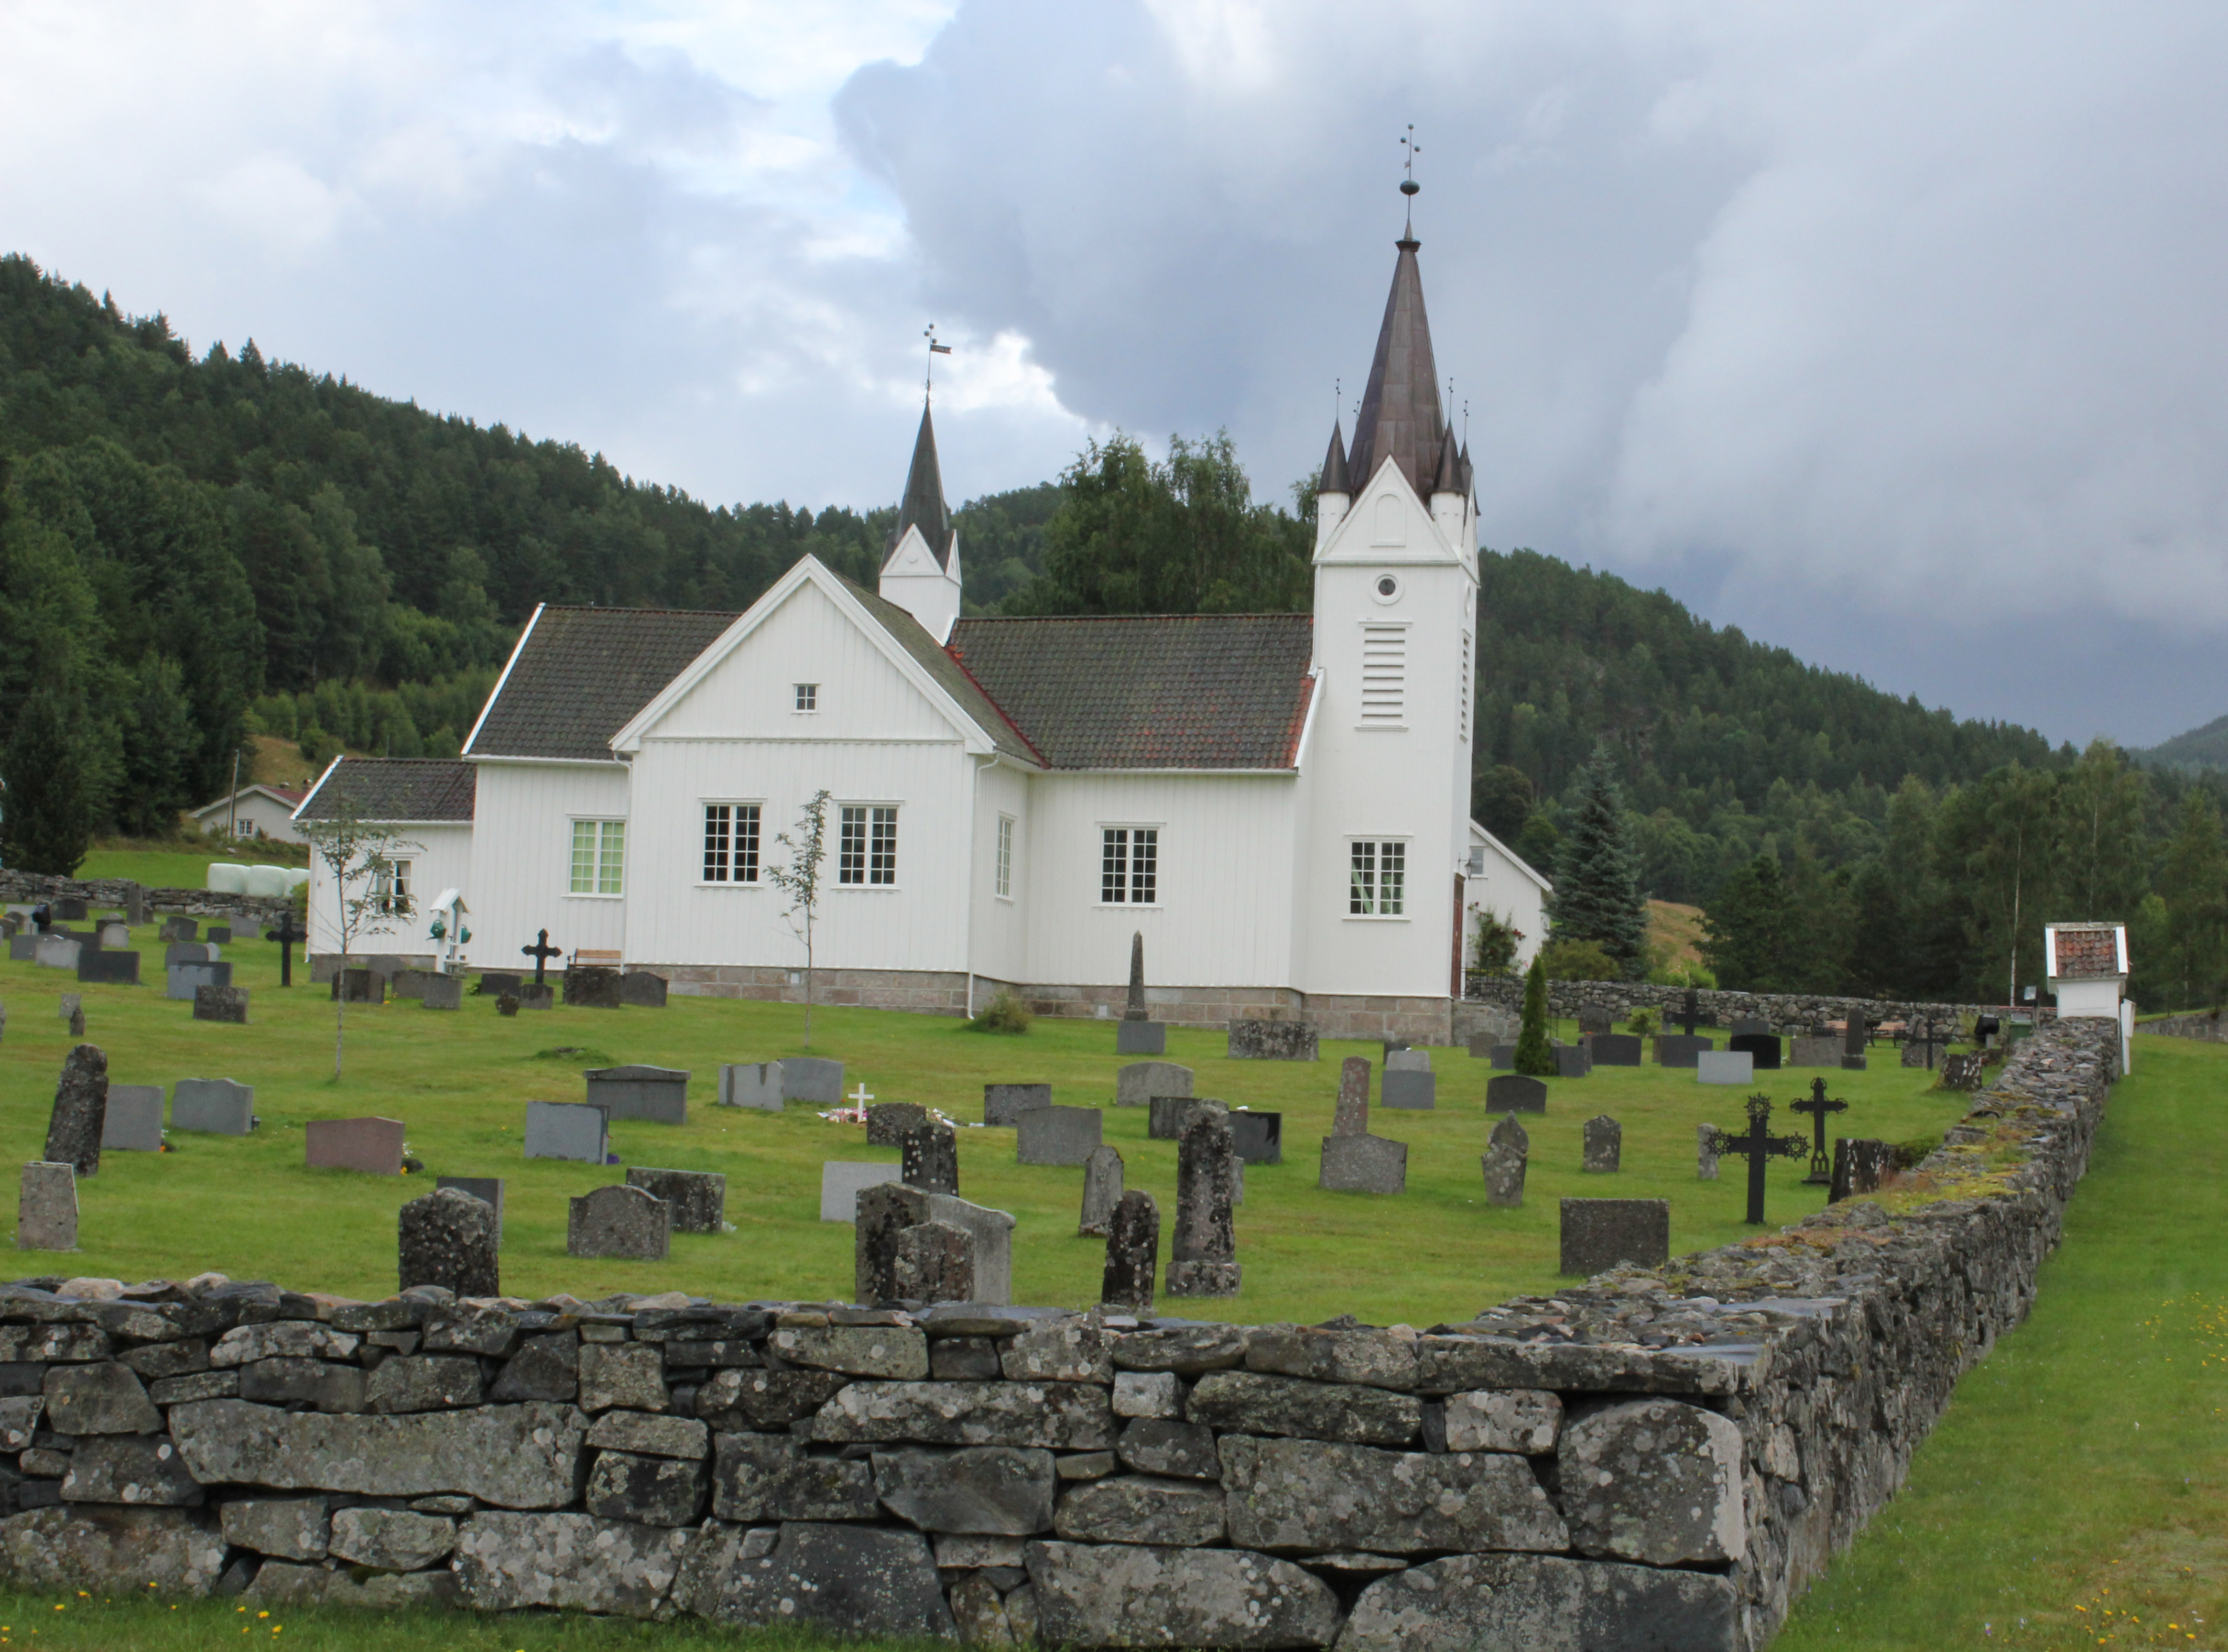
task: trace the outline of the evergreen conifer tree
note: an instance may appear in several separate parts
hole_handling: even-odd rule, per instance
[[[1536,955],[1527,972],[1519,1036],[1513,1060],[1515,1072],[1534,1077],[1553,1077],[1557,1073],[1556,1061],[1547,1033],[1547,989],[1544,960]]]
[[[1629,972],[1637,973],[1646,949],[1648,919],[1639,880],[1639,861],[1612,772],[1612,759],[1605,748],[1598,748],[1579,777],[1581,798],[1559,851],[1550,912],[1552,932],[1555,938],[1597,942]]]
[[[6,783],[3,819],[0,819],[0,861],[17,870],[62,876],[74,874],[89,848],[96,822],[97,806],[81,755],[73,746],[71,730],[75,720],[68,714],[54,690],[42,686],[24,698],[0,763]]]

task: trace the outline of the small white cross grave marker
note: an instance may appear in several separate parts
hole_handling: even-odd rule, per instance
[[[862,1080],[855,1092],[848,1098],[861,1110],[874,1098],[867,1090]]]

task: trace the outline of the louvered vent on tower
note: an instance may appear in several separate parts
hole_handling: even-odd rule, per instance
[[[1362,627],[1362,682],[1360,724],[1365,727],[1399,727],[1405,716],[1405,624],[1365,623]]]

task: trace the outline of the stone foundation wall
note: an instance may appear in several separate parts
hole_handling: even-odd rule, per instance
[[[2165,1016],[2137,1023],[2135,1031],[2140,1034],[2180,1037],[2218,1041],[2223,1038],[2221,1011],[2196,1012]]]
[[[1760,1017],[1778,1027],[1805,1026],[1843,1019],[1853,1006],[1873,1021],[1932,1020],[1938,1022],[1978,1014],[2006,1015],[2005,1006],[1858,998],[1821,995],[1772,994],[1699,989],[1696,998],[1700,1013],[1721,1027],[1738,1018]],[[1582,1008],[1606,1007],[1621,1017],[1633,1008],[1655,1006],[1673,1021],[1682,1007],[1687,989],[1626,982],[1550,981],[1547,984],[1550,1013],[1559,1017],[1575,1017]],[[1525,984],[1522,977],[1491,976],[1473,973],[1465,979],[1465,1002],[1489,1004],[1521,1012]],[[2047,1006],[2038,1010],[2021,1008],[2017,1014],[2035,1015],[2039,1022],[2054,1019],[2056,1011]]]
[[[133,880],[117,879],[77,880],[0,868],[0,905],[37,905],[64,899],[83,900],[96,909],[122,911]],[[163,915],[183,915],[221,920],[231,917],[274,924],[292,902],[287,899],[165,887],[149,887],[144,891],[150,910]]]
[[[36,1279],[0,1290],[0,1566],[31,1587],[240,1592],[251,1604],[442,1603],[481,1610],[557,1607],[652,1619],[687,1613],[741,1627],[803,1620],[834,1633],[954,1637],[975,1644],[1337,1647],[1347,1652],[1649,1648],[1757,1652],[1805,1587],[1893,1494],[1962,1374],[2025,1316],[2106,1102],[2116,1049],[2110,1023],[2072,1021],[2023,1042],[1911,1188],[1832,1207],[1792,1229],[1427,1328],[1234,1326],[1040,1309],[714,1303],[683,1297],[458,1301],[432,1288],[368,1304],[204,1277],[184,1286]]]

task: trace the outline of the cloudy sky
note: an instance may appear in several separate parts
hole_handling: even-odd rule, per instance
[[[972,0],[415,4],[0,0],[0,246],[172,321],[197,345],[243,340],[398,397],[599,448],[632,472],[719,501],[884,503],[900,489],[928,321],[958,349],[939,369],[940,444],[955,497],[1044,479],[1091,433],[1232,431],[1260,493],[1278,494],[1321,456],[1336,392],[1364,377],[1399,228],[1399,134],[1412,121],[1422,145],[1417,223],[1441,369],[1467,405],[1489,547],[1528,546],[1668,588],[1708,618],[1954,710],[2143,744],[2228,711],[2228,9],[2179,3],[1469,0],[1456,4]]]

